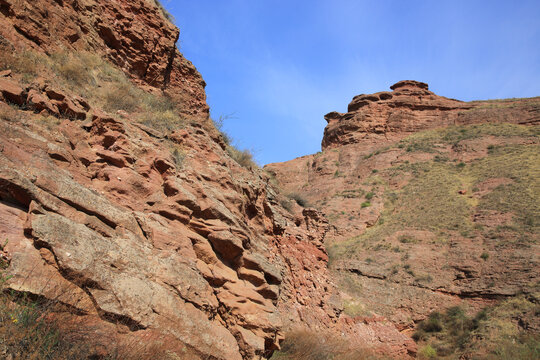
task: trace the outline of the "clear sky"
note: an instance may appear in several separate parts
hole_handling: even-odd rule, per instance
[[[463,100],[540,96],[540,1],[415,0],[161,0],[165,7],[172,13],[181,32],[179,49],[198,69],[207,83],[207,96],[213,117],[232,115],[225,123],[224,129],[235,139],[238,147],[252,149],[259,164],[288,160],[319,151],[325,123],[323,115],[331,111],[345,111],[353,95],[383,91],[398,80],[409,79],[427,82],[431,90],[440,95]]]

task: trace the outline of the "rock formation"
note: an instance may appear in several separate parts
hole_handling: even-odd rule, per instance
[[[0,0],[0,6],[4,27],[2,31],[3,42],[8,41],[12,46],[23,43],[30,48],[50,54],[61,48],[97,52],[121,68],[143,87],[163,89],[183,102],[182,111],[185,115],[207,117],[209,109],[205,101],[204,81],[194,66],[182,56],[176,45],[179,38],[179,30],[163,16],[162,12],[153,0],[115,1],[81,0],[27,1]]]
[[[381,92],[373,94],[356,95],[348,106],[348,112],[344,114],[335,111],[324,116],[328,124],[324,131],[322,146],[323,150],[348,144],[356,143],[367,144],[390,140],[394,141],[405,135],[427,129],[451,125],[458,125],[491,122],[507,122],[523,124],[539,124],[540,116],[536,100],[515,102],[518,106],[511,108],[512,100],[506,102],[505,111],[501,112],[498,108],[485,106],[488,102],[477,101],[468,103],[439,96],[428,90],[428,84],[411,80],[403,80],[391,86],[392,92]]]
[[[3,59],[17,52],[25,62],[37,58],[48,64],[62,53],[92,52],[115,64],[144,92],[181,104],[173,111],[184,119],[184,126],[162,131],[137,122],[137,106],[130,111],[106,112],[83,94],[73,93],[53,72],[25,75],[14,62],[4,62],[0,78],[0,238],[9,240],[1,255],[10,262],[8,288],[17,293],[58,302],[82,329],[92,328],[91,338],[107,348],[115,343],[148,345],[192,359],[249,359],[269,356],[278,348],[286,330],[298,326],[342,334],[371,348],[402,358],[415,353],[415,344],[385,319],[353,319],[343,314],[340,296],[327,269],[328,256],[322,242],[330,226],[316,209],[302,209],[294,215],[283,209],[267,175],[260,170],[243,168],[229,156],[224,139],[210,122],[201,75],[176,49],[179,31],[165,19],[153,1],[64,0],[40,1],[0,0],[0,42]],[[97,82],[95,74],[90,74],[89,83]]]

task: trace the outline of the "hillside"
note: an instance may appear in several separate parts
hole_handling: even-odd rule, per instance
[[[322,143],[323,152],[264,167],[285,192],[322,211],[332,227],[326,239],[331,268],[346,296],[345,311],[351,315],[367,316],[374,312],[385,316],[406,332],[414,330],[419,322],[435,311],[443,312],[453,306],[464,306],[470,313],[519,295],[537,304],[539,292],[539,251],[540,185],[538,181],[540,174],[539,142],[540,98],[466,102],[441,97],[429,91],[427,84],[411,81],[402,81],[392,86],[393,91],[354,97],[347,114],[331,113],[325,116],[328,122]],[[526,329],[538,334],[539,326],[536,314],[516,314],[514,320],[528,324],[517,328],[515,334]]]

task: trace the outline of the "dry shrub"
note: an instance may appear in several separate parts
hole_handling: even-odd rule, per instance
[[[106,85],[103,91],[104,110],[114,113],[119,110],[130,112],[135,112],[139,104],[139,94],[135,87],[127,83],[114,83]]]
[[[84,359],[119,360],[143,360],[158,359],[169,360],[189,359],[193,357],[182,357],[173,352],[162,349],[165,343],[157,339],[153,339],[149,342],[134,337],[128,338],[115,338],[108,330],[103,331],[98,325],[89,325],[81,324],[77,316],[72,314],[61,304],[54,300],[33,297],[27,294],[20,294],[5,292],[0,295],[0,357],[16,360],[29,359],[80,360]],[[119,323],[119,328],[126,327]]]
[[[271,359],[276,360],[370,360],[381,359],[368,350],[359,348],[358,346],[354,346],[345,339],[338,337],[334,335],[317,333],[306,330],[296,330],[287,334],[281,350],[273,355]]]
[[[136,86],[121,70],[97,55],[87,52],[67,52],[63,51],[52,55],[52,69],[58,76],[63,85],[75,93],[89,100],[92,105],[96,105],[113,114],[120,110],[135,114],[135,118],[140,122],[161,131],[173,131],[184,126],[184,121],[178,114],[179,104],[175,103],[170,97],[146,92]]]
[[[282,207],[290,213],[292,213],[293,207],[292,208],[292,203],[289,199],[285,198],[280,198],[279,202]]]
[[[178,109],[180,105],[164,94],[155,94],[146,92],[139,88],[117,67],[108,61],[93,53],[82,51],[75,52],[65,50],[54,53],[48,57],[33,51],[16,51],[5,47],[0,47],[0,70],[11,69],[14,73],[22,75],[24,81],[30,81],[39,75],[50,74],[54,80],[52,85],[69,93],[76,94],[88,100],[92,107],[99,107],[113,114],[120,110],[132,113],[135,119],[160,131],[173,131],[184,126],[185,121],[179,115]],[[3,114],[3,118],[9,115]]]
[[[168,20],[173,23],[175,22],[175,19],[173,15],[165,9],[165,8],[161,3],[159,0],[153,0],[154,4],[159,8],[163,16]]]
[[[79,326],[68,332],[62,331],[58,320],[54,314],[60,311],[65,311],[65,307],[57,301],[33,296],[26,293],[17,292],[7,289],[6,284],[10,277],[4,273],[10,263],[1,259],[0,268],[0,354],[6,358],[17,359],[86,359],[91,349],[81,341],[83,334]]]
[[[93,70],[100,66],[103,61],[97,55],[84,52],[72,53],[74,52],[60,52],[52,55],[53,67],[56,71],[69,85],[78,87],[79,86],[95,85],[96,81]]]
[[[4,103],[0,103],[0,119],[12,122],[19,121],[21,118],[21,113],[11,106]]]
[[[251,169],[256,168],[257,166],[253,159],[253,155],[250,150],[244,149],[245,150],[240,150],[233,146],[228,146],[227,150],[228,150],[229,155],[240,165],[246,168]]]
[[[43,72],[48,67],[48,60],[45,56],[33,51],[16,51],[6,46],[0,46],[0,71],[8,69],[23,76],[23,81],[29,82]]]

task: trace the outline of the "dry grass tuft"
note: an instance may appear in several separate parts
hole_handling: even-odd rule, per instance
[[[5,46],[0,46],[0,71],[5,70],[11,70],[15,73],[21,74],[24,82],[29,82],[35,78],[45,70],[50,64],[46,56],[33,51],[24,51],[18,52]]]
[[[274,360],[371,360],[382,359],[373,354],[368,350],[359,348],[350,343],[345,339],[327,334],[315,333],[311,331],[303,330],[297,330],[289,333],[282,345],[282,349],[274,354],[271,359]]]
[[[227,146],[227,151],[233,160],[234,160],[240,165],[248,169],[253,169],[257,167],[257,165],[253,159],[253,155],[250,150],[245,149],[241,150],[233,146]]]
[[[47,56],[30,51],[0,51],[0,70],[11,69],[14,73],[22,75],[24,81],[29,82],[41,75],[54,80],[53,86],[84,98],[94,107],[101,108],[114,115],[119,110],[129,113],[133,118],[142,123],[163,132],[170,132],[185,126],[185,120],[179,116],[178,108],[181,106],[164,94],[155,94],[146,92],[137,87],[122,71],[106,60],[95,54],[87,52],[60,51]]]

